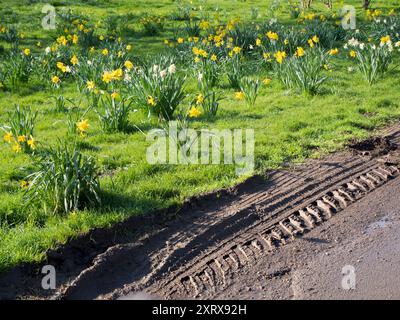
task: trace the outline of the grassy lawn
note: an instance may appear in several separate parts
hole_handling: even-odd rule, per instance
[[[187,197],[233,185],[243,180],[247,176],[236,176],[234,165],[151,165],[146,160],[146,132],[161,125],[156,115],[148,118],[146,110],[135,107],[128,117],[132,127],[125,132],[104,132],[96,112],[92,109],[85,116],[90,125],[85,135],[75,137],[83,153],[95,157],[100,177],[102,199],[101,206],[83,208],[77,211],[53,214],[45,213],[42,206],[35,203],[26,205],[21,181],[37,167],[36,158],[29,153],[13,152],[8,142],[0,143],[0,271],[25,262],[41,261],[46,250],[95,227],[109,226],[127,217],[182,203]],[[374,85],[369,85],[358,70],[356,62],[343,47],[345,40],[340,40],[330,49],[339,48],[339,54],[329,56],[329,67],[320,74],[327,78],[316,94],[307,94],[287,89],[279,80],[273,68],[252,68],[255,57],[244,55],[244,74],[261,80],[271,78],[271,84],[261,86],[255,105],[249,108],[244,101],[235,99],[236,89],[231,88],[226,74],[221,72],[219,84],[216,89],[222,96],[216,116],[211,119],[203,116],[190,120],[190,126],[195,129],[255,129],[255,163],[256,173],[272,168],[278,168],[287,163],[301,163],[306,158],[317,157],[343,147],[349,139],[367,137],[372,130],[400,117],[399,70],[394,68],[400,61],[396,47],[389,70]],[[59,11],[70,8],[95,24],[113,16],[118,16],[117,25],[122,27],[118,34],[126,44],[132,44],[132,51],[129,56],[132,63],[168,52],[180,58],[176,50],[165,45],[164,39],[174,42],[178,37],[188,38],[184,29],[185,21],[171,19],[171,15],[179,13],[177,1],[134,1],[122,0],[84,1],[78,6],[72,1],[49,1]],[[68,133],[67,112],[56,112],[54,95],[68,98],[67,107],[76,104],[81,111],[89,106],[86,96],[77,90],[75,77],[63,78],[59,88],[46,84],[34,74],[29,80],[12,87],[4,80],[5,87],[0,89],[0,125],[8,125],[9,119],[8,113],[18,104],[38,112],[34,134],[38,150],[72,139]],[[216,19],[220,19],[219,24],[224,25],[233,19],[239,18],[243,24],[250,22],[267,26],[270,19],[276,17],[284,27],[304,28],[309,21],[299,23],[291,16],[287,6],[271,10],[272,1],[193,1],[191,13],[215,24]],[[47,46],[51,46],[63,30],[47,31],[41,28],[42,4],[33,0],[17,2],[8,0],[0,2],[0,27],[14,25],[24,34],[19,45],[19,51],[29,47],[33,55],[40,55]],[[191,63],[180,60],[177,64],[177,73],[186,75],[185,93],[189,96],[180,104],[186,108],[198,93],[196,77]],[[151,36],[144,33],[138,20],[148,14],[165,16],[165,27],[159,34]],[[365,17],[360,0],[350,0],[346,2],[356,6],[360,31],[369,30],[371,22]],[[398,9],[398,1],[373,1],[373,9],[380,9],[385,16],[392,9]],[[311,11],[329,17],[341,7],[340,1],[336,1],[332,12],[317,0]],[[10,43],[2,40],[0,47],[0,77],[10,48]],[[103,23],[95,32],[96,36],[107,33]],[[378,44],[381,38],[375,35],[374,42]],[[191,55],[190,50],[184,54]]]

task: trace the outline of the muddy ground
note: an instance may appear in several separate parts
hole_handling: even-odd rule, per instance
[[[181,207],[132,218],[109,229],[94,230],[47,254],[47,261],[38,265],[24,265],[0,276],[0,299],[26,298],[31,299],[125,299],[143,297],[167,299],[304,299],[399,298],[399,243],[400,219],[398,194],[400,189],[400,154],[398,148],[400,141],[400,126],[396,124],[373,138],[360,143],[351,143],[348,150],[330,155],[321,160],[310,160],[305,165],[269,172],[264,176],[256,176],[236,187],[190,199]],[[53,264],[57,272],[57,289],[44,291],[41,287],[40,267],[45,264]],[[347,290],[342,286],[343,277],[342,269],[346,266],[355,272],[355,288]]]
[[[224,299],[400,299],[400,180],[395,180],[369,196],[345,210],[322,226],[313,230],[305,236],[282,248],[271,256],[265,257],[252,267],[253,272],[238,273],[234,282],[222,292],[207,296],[207,298]],[[355,282],[345,282],[347,271],[346,265],[354,267]],[[341,281],[345,281],[344,288]]]

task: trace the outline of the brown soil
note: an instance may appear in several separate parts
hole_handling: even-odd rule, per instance
[[[236,187],[190,199],[181,207],[132,218],[109,229],[98,229],[80,237],[55,250],[48,251],[47,261],[37,265],[27,265],[16,268],[0,277],[0,298],[45,298],[68,299],[125,298],[140,293],[153,297],[172,299],[181,298],[205,298],[240,297],[240,293],[234,294],[246,281],[253,280],[260,270],[257,265],[267,265],[263,274],[269,283],[292,276],[294,267],[301,259],[282,258],[281,253],[301,241],[305,246],[303,238],[319,231],[359,203],[377,195],[377,191],[396,181],[399,174],[399,156],[396,145],[400,142],[399,125],[383,133],[381,138],[375,138],[359,143],[353,143],[347,151],[330,155],[321,160],[310,160],[306,164],[287,170],[270,171],[266,176],[256,176]],[[58,288],[55,292],[43,291],[40,286],[42,277],[39,271],[44,264],[52,264],[56,267]],[[260,292],[273,287],[268,284]]]

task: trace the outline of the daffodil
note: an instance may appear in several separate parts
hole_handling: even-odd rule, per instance
[[[216,60],[217,62],[217,57],[214,53],[211,57],[211,60],[215,62]]]
[[[75,56],[77,55],[73,55],[73,56],[70,61],[72,64],[73,65],[77,65],[79,61],[77,57]]]
[[[60,82],[60,78],[58,76],[54,75],[53,77],[52,75],[51,82],[54,84],[59,84]]]
[[[122,80],[123,72],[121,68],[119,68],[117,69],[112,72],[113,80]]]
[[[188,114],[190,118],[196,118],[200,116],[201,115],[201,111],[197,108],[194,106],[192,106],[191,109],[190,109]]]
[[[30,56],[31,52],[29,48],[27,48],[23,50],[23,54],[26,56]]]
[[[383,37],[382,36],[381,41],[380,39],[382,45],[386,44],[391,42],[391,37],[388,35]]]
[[[126,49],[128,52],[131,51],[132,47],[132,45],[128,44],[126,47]]]
[[[196,98],[196,104],[198,105],[203,103],[204,101],[204,97],[201,93],[197,95]]]
[[[266,34],[267,37],[271,40],[275,41],[279,40],[279,36],[276,32],[268,31]]]
[[[25,189],[29,187],[30,186],[30,182],[25,180],[22,180],[20,183],[21,188]]]
[[[236,54],[239,54],[240,53],[242,49],[240,47],[236,46],[233,48],[233,52]]]
[[[236,92],[235,93],[235,99],[238,100],[243,100],[244,98],[244,92],[240,91]]]
[[[148,96],[147,99],[147,103],[149,106],[153,106],[155,105],[155,101],[153,97],[152,96]]]
[[[177,39],[177,41],[179,44],[183,44],[184,43],[184,39],[180,37],[180,38]]]
[[[329,55],[334,56],[332,55],[337,55],[339,53],[339,49],[337,48],[333,49],[332,48],[329,52]]]
[[[269,60],[271,56],[270,53],[266,52],[263,53],[263,57],[265,60]]]
[[[111,93],[112,100],[113,99],[118,99],[120,96],[118,92],[115,91]]]
[[[22,148],[21,147],[18,143],[16,143],[12,146],[12,150],[17,153],[21,152]]]
[[[256,40],[256,46],[260,46],[262,42],[261,41],[258,37]]]
[[[88,80],[86,84],[87,89],[91,91],[95,88],[95,84],[94,81]]]
[[[109,83],[113,80],[113,76],[111,72],[107,72],[107,71],[103,73],[102,78],[103,82],[108,83]]]
[[[108,49],[106,48],[102,50],[102,55],[107,56],[109,53]]]
[[[176,66],[177,65],[173,64],[169,66],[168,69],[168,73],[170,74],[174,74],[176,71]]]
[[[124,64],[125,68],[127,68],[129,70],[131,70],[133,67],[133,63],[131,61],[127,60],[127,62],[126,60]]]
[[[62,71],[64,73],[68,72],[67,71],[67,66],[63,64],[65,63],[61,62],[57,62],[57,64],[56,64],[58,69]]]
[[[356,58],[357,54],[357,52],[353,50],[351,50],[349,54],[350,54],[350,57],[355,58]]]
[[[279,64],[282,64],[284,59],[285,59],[287,55],[285,51],[279,51],[275,53],[274,56],[276,60]]]
[[[58,44],[66,46],[68,43],[68,41],[65,36],[61,36],[56,39],[56,40]]]
[[[77,44],[79,39],[79,38],[75,33],[72,37],[72,40],[73,44]]]
[[[268,86],[271,82],[272,80],[270,78],[266,78],[263,80],[263,84],[266,86]]]
[[[26,142],[26,136],[22,135],[18,136],[18,140],[17,138],[18,142],[22,143],[25,142]]]
[[[11,143],[13,138],[13,134],[10,132],[6,132],[3,138],[4,140],[5,141],[9,143]]]
[[[85,120],[82,120],[76,123],[76,127],[81,135],[82,135],[87,132],[88,129],[90,125],[89,126],[89,121],[87,119],[83,119]]]
[[[202,20],[199,24],[199,28],[203,30],[205,30],[209,28],[210,27],[210,23],[208,21]]]
[[[35,150],[36,149],[35,140],[31,135],[30,137],[27,141],[27,145],[33,150]]]
[[[297,47],[295,54],[296,57],[301,57],[305,55],[305,50],[301,47]]]

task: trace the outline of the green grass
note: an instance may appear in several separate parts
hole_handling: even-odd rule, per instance
[[[221,165],[197,166],[151,165],[146,162],[146,148],[149,144],[142,132],[103,134],[96,113],[91,112],[88,116],[91,125],[88,136],[81,139],[85,152],[96,157],[102,174],[101,183],[105,200],[101,209],[87,210],[64,216],[44,216],[39,208],[26,208],[21,205],[22,192],[19,183],[32,166],[30,156],[12,153],[8,144],[0,143],[0,271],[22,263],[42,260],[45,251],[95,227],[105,227],[130,216],[182,203],[185,198],[201,193],[233,185],[246,178],[236,176],[234,167]],[[301,163],[306,158],[317,157],[343,147],[349,139],[366,137],[375,129],[387,124],[389,120],[400,118],[399,71],[392,71],[373,87],[367,85],[358,72],[350,73],[346,70],[352,64],[342,54],[332,60],[335,66],[333,72],[325,72],[330,78],[323,86],[320,94],[310,97],[288,93],[274,77],[270,87],[263,87],[254,107],[249,109],[243,101],[235,101],[233,90],[224,89],[224,98],[214,122],[201,118],[193,123],[194,128],[253,128],[255,132],[255,156],[257,173],[270,168],[278,168],[287,163]],[[175,22],[168,22],[165,32],[155,37],[143,36],[134,18],[140,16],[149,11],[162,15],[168,15],[176,9],[176,3],[172,1],[87,1],[82,5],[72,5],[73,1],[49,1],[58,7],[67,6],[81,13],[90,15],[93,20],[105,18],[109,14],[128,15],[133,18],[124,35],[133,46],[137,55],[160,52],[164,48],[162,42],[163,38],[172,38]],[[55,144],[58,138],[64,138],[67,132],[66,114],[53,112],[54,104],[49,92],[38,89],[36,82],[23,86],[14,92],[0,92],[0,124],[6,123],[7,113],[16,102],[39,112],[35,136],[38,141],[44,145]],[[25,5],[17,4],[13,1],[3,1],[0,5],[0,11],[13,10],[20,27],[26,34],[22,47],[31,46],[39,40],[46,45],[53,41],[53,35],[40,28],[41,4]],[[194,3],[210,9],[218,6],[225,19],[236,17],[250,20],[250,7],[258,7],[264,18],[271,1],[220,1]],[[158,124],[153,118],[151,126],[144,122],[145,115],[140,112],[131,115],[131,121],[146,131]],[[78,100],[78,95],[73,85],[69,85],[63,89],[67,97]],[[394,7],[397,1],[376,1],[376,6],[386,9]],[[287,11],[281,10],[277,16],[292,24]],[[189,80],[188,91],[193,95],[196,91],[194,80]],[[325,7],[318,3],[317,10],[326,11]],[[228,79],[224,79],[220,87],[226,87]],[[352,0],[347,2],[359,5],[361,1]],[[268,74],[259,74],[261,80]]]

